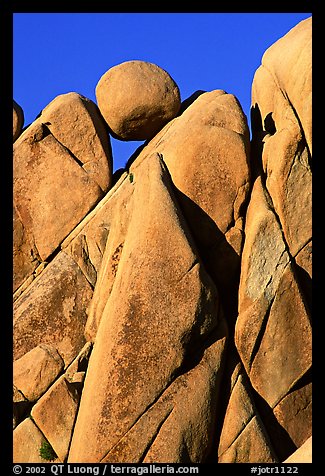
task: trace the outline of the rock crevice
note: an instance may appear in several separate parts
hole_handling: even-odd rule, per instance
[[[108,69],[96,86],[97,105],[77,92],[56,97],[24,131],[22,110],[14,101],[13,119],[14,163],[14,305],[13,337],[14,365],[14,463],[45,463],[41,447],[51,450],[54,463],[250,463],[311,462],[312,356],[311,310],[312,248],[311,191],[311,18],[300,23],[266,51],[252,83],[252,138],[250,142],[247,119],[236,97],[220,89],[196,92],[181,104],[178,86],[168,73],[158,66],[142,61],[129,61]],[[109,134],[118,139],[146,141],[127,162],[125,169],[112,176],[113,161]]]

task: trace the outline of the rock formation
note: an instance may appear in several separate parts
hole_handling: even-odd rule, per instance
[[[300,446],[311,436],[311,381],[310,372],[312,360],[311,349],[311,258],[312,254],[311,203],[312,180],[311,151],[311,19],[302,22],[267,50],[253,80],[252,97],[252,129],[255,166],[255,177],[245,223],[245,243],[242,255],[238,313],[235,332],[235,343],[248,376],[261,401],[261,409],[274,433],[273,442],[275,449],[283,460],[288,451]]]
[[[113,135],[122,140],[143,140],[150,139],[170,120],[175,117],[180,108],[180,95],[178,87],[169,74],[157,65],[142,61],[128,61],[109,69],[100,79],[96,88],[96,98],[100,109]]]
[[[100,80],[96,89],[98,105],[74,92],[56,97],[33,123],[21,133],[21,113],[14,102],[14,136],[14,462],[206,463],[248,463],[311,462],[311,241],[311,19],[303,21],[266,51],[252,84],[252,138],[251,142],[246,118],[236,97],[222,90],[198,91],[180,105],[179,89],[167,72],[155,65],[135,60],[111,68]],[[114,184],[109,133],[123,140],[146,140]]]
[[[13,192],[14,220],[14,291],[30,282],[38,267],[48,259],[56,251],[63,240],[105,194],[112,184],[112,165],[110,140],[106,133],[105,123],[96,105],[89,100],[75,93],[71,93],[57,97],[43,110],[41,114],[21,135],[14,143],[13,166],[14,179]]]

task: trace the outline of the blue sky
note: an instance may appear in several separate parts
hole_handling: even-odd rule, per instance
[[[14,98],[24,110],[25,125],[31,123],[43,108],[58,95],[75,91],[96,102],[95,89],[100,78],[109,68],[125,61],[137,59],[152,62],[166,70],[179,86],[182,101],[199,89],[209,91],[221,88],[237,97],[250,123],[251,89],[254,74],[266,49],[302,20],[311,16],[311,13],[14,13],[13,60],[13,76]],[[122,142],[111,138],[114,170],[124,166],[131,154],[142,142]]]

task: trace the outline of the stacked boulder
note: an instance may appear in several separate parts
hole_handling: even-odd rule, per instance
[[[111,134],[120,140],[135,140],[139,141],[151,139],[161,130],[164,125],[175,117],[180,108],[180,94],[178,86],[166,71],[154,64],[142,61],[128,61],[111,68],[100,78],[96,88],[96,97],[99,108],[110,129]]]
[[[266,51],[253,83],[253,135],[251,144],[246,117],[236,97],[222,90],[200,91],[181,104],[178,86],[168,73],[156,65],[140,61],[130,61],[114,67],[103,75],[96,88],[97,105],[77,93],[62,95],[53,100],[23,133],[20,107],[14,104],[14,413],[14,462],[196,463],[310,461],[311,421],[311,333],[310,310],[311,248],[311,146],[310,122],[311,19],[301,23]],[[109,134],[122,140],[146,140],[145,144],[132,159],[114,185]]]

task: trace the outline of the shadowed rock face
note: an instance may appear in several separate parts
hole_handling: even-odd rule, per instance
[[[14,458],[15,462],[43,462],[39,448],[45,444],[50,448],[55,462],[168,463],[266,463],[311,461],[311,238],[311,55],[310,50],[311,20],[303,21],[266,51],[252,85],[252,140],[250,144],[246,118],[236,97],[221,90],[196,92],[179,108],[179,90],[166,72],[146,62],[127,62],[108,71],[99,82],[96,93],[103,118],[94,103],[74,92],[57,97],[41,114],[14,142],[14,177]],[[147,140],[113,181],[107,124],[114,131],[112,116],[129,141],[137,129],[145,130]],[[129,110],[141,99],[148,109],[138,122],[127,122],[125,110],[108,101],[108,82],[118,91],[117,74],[134,85],[144,76],[149,83],[156,76],[157,88],[143,90],[144,97],[128,95]],[[163,121],[158,109],[168,104]],[[125,103],[125,93],[114,98]]]

